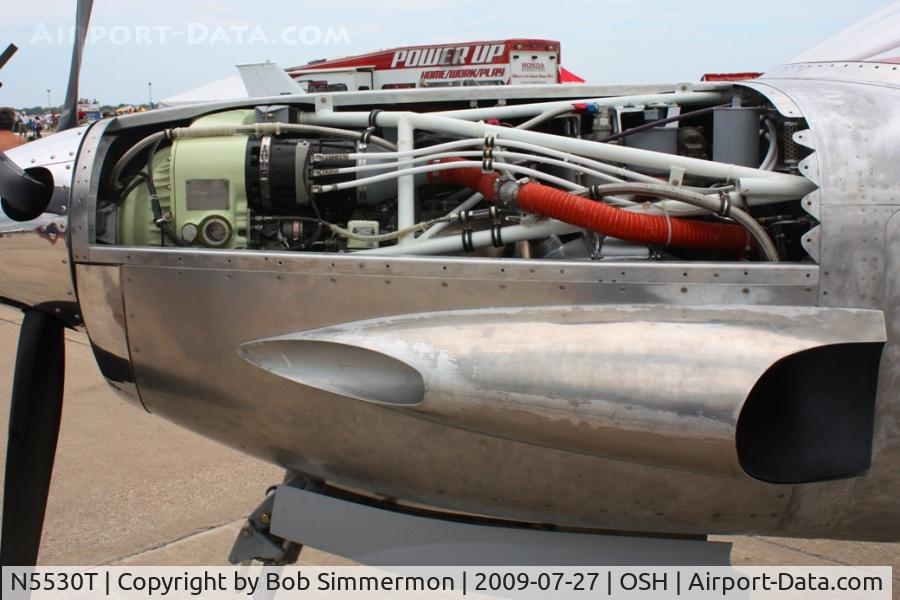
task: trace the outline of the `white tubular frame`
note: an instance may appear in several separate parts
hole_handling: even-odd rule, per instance
[[[405,254],[424,255],[446,254],[463,250],[462,235],[450,235],[419,241],[413,244],[388,246],[374,249],[360,251],[353,254],[380,255],[401,255]],[[503,227],[501,231],[503,243],[512,243],[520,241],[545,238],[553,234],[560,235],[582,231],[580,227],[554,220],[544,220],[536,223],[515,225]],[[473,248],[492,246],[491,230],[473,231],[471,239]]]
[[[415,183],[413,174],[399,176],[397,181],[398,203],[398,230],[402,230],[415,224]],[[415,130],[410,120],[405,118],[398,118],[397,123],[398,139],[397,144],[398,152],[408,152],[414,150],[414,134]],[[398,244],[403,245],[415,239],[414,233],[410,232],[399,239]],[[398,170],[403,170],[403,166],[398,166]]]
[[[482,138],[490,134],[500,139],[514,140],[615,164],[627,164],[645,168],[668,171],[675,167],[684,169],[685,173],[733,183],[740,178],[763,179],[784,191],[786,195],[799,198],[813,191],[816,186],[804,177],[721,163],[658,152],[526,130],[490,125],[480,122],[472,122],[464,119],[492,116],[499,118],[514,116],[534,116],[559,105],[572,104],[568,101],[475,109],[438,114],[384,111],[377,114],[377,125],[383,127],[397,127],[401,120],[406,121],[415,129],[452,134],[467,138]],[[684,92],[680,93],[587,100],[611,106],[640,102],[668,102],[682,104],[713,103],[723,100],[720,92]],[[313,113],[301,113],[301,123],[358,128],[368,126],[369,112],[338,112],[323,110]]]
[[[722,103],[730,100],[732,93],[730,90],[726,92],[711,91],[697,92],[692,91],[656,94],[651,94],[556,101],[457,110],[428,113],[432,115],[470,121],[478,121],[490,118],[505,119],[537,116],[550,111],[560,110],[578,104],[594,104],[605,107],[628,106],[638,106],[663,103],[676,103],[680,105],[687,105],[705,103]]]

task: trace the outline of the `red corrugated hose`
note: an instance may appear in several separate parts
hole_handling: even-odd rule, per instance
[[[619,239],[651,245],[742,252],[756,246],[752,237],[742,226],[683,219],[661,215],[650,215],[627,211],[539,183],[529,182],[519,187],[515,203],[521,210],[545,216]],[[497,172],[484,173],[477,168],[466,167],[428,173],[432,182],[454,183],[468,187],[480,193],[489,201],[496,202],[496,180],[501,176]],[[447,158],[441,162],[461,160]]]

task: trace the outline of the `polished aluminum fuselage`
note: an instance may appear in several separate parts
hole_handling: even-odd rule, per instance
[[[803,200],[805,209],[822,224],[803,239],[813,263],[576,262],[120,247],[96,243],[94,229],[100,168],[112,132],[168,118],[183,118],[212,108],[165,111],[98,123],[87,131],[75,164],[68,227],[78,305],[104,375],[117,390],[150,412],[272,463],[370,494],[436,508],[513,520],[615,530],[688,534],[748,533],[883,540],[900,540],[900,297],[900,176],[893,165],[900,154],[900,78],[882,64],[788,65],[749,85],[770,99],[785,116],[807,119],[803,142],[814,150],[799,167],[819,188]],[[753,361],[724,373],[689,350],[709,344],[733,351],[734,338],[718,339],[715,327],[692,329],[687,340],[670,331],[655,362],[621,365],[638,390],[651,389],[657,373],[678,371],[682,382],[693,376],[703,390],[704,427],[652,429],[655,417],[635,417],[631,426],[644,436],[617,438],[602,427],[609,415],[581,414],[575,405],[562,417],[550,401],[518,414],[511,428],[487,427],[465,402],[437,413],[357,398],[341,389],[303,386],[252,360],[240,348],[254,341],[421,313],[477,315],[458,335],[481,334],[482,309],[516,309],[616,313],[620,323],[641,323],[641,311],[658,311],[663,322],[679,322],[669,313],[707,315],[711,324],[730,311],[759,315],[747,340],[778,361],[779,335],[799,340],[784,323],[830,309],[861,309],[868,317],[829,329],[835,343],[887,338],[880,369],[872,466],[862,476],[820,483],[775,486],[744,475],[729,452],[742,390],[753,382]],[[514,88],[486,90],[343,94],[326,97],[334,106],[448,99],[467,92],[488,99],[525,97],[538,91]],[[566,366],[551,335],[557,330],[546,316],[514,328],[530,366],[544,368],[549,376]],[[67,261],[61,250],[27,226],[3,238],[0,280],[12,281],[12,256],[27,255],[33,246],[53,247],[53,261]],[[588,97],[616,94],[623,90],[597,86],[541,88],[543,96]],[[67,282],[53,280],[47,291],[16,299],[16,289],[0,289],[0,295],[28,304],[62,299]],[[497,349],[484,337],[474,353],[466,346],[466,358],[487,369]],[[429,342],[462,353],[449,326]],[[615,356],[600,343],[592,351],[598,360]],[[312,106],[321,96],[291,97],[290,101]],[[646,457],[671,455],[670,465]],[[690,389],[677,389],[683,399],[692,401]],[[664,407],[678,418],[677,405]]]

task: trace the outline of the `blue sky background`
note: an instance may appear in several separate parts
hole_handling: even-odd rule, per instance
[[[81,81],[82,94],[110,104],[146,102],[151,80],[154,101],[235,73],[234,64],[272,60],[284,66],[302,64],[312,59],[354,54],[401,45],[525,37],[557,39],[562,43],[562,64],[591,82],[696,81],[704,72],[763,70],[784,62],[884,5],[887,0],[742,0],[640,0],[527,0],[487,3],[482,0],[331,0],[326,2],[206,0],[155,0],[141,3],[118,0],[95,0],[92,24],[109,32],[117,26],[121,44],[99,39],[86,48]],[[0,73],[0,105],[23,106],[45,105],[49,87],[53,104],[61,103],[67,77],[71,49],[67,31],[74,21],[74,0],[6,0],[0,25],[0,47],[14,42],[21,50]],[[286,44],[281,41],[286,27],[290,40],[315,40],[311,27],[338,32],[338,40],[327,44]],[[162,30],[153,30],[149,44],[136,42],[136,26],[163,27],[167,43],[159,43]],[[66,39],[57,40],[60,26]],[[195,43],[188,43],[191,26]],[[241,33],[231,27],[247,27]]]

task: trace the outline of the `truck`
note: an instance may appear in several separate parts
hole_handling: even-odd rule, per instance
[[[359,55],[327,60],[320,60],[287,69],[288,74],[307,92],[374,90],[435,87],[532,84],[551,84],[570,81],[583,81],[560,67],[560,43],[554,40],[532,39],[507,39],[490,41],[398,47]]]

